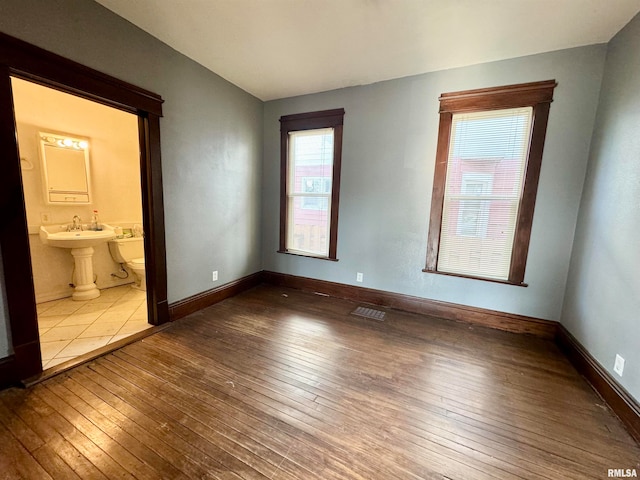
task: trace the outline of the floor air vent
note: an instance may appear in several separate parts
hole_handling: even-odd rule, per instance
[[[380,321],[384,321],[385,313],[384,311],[377,310],[370,308],[359,306],[350,314],[354,315],[376,320]]]

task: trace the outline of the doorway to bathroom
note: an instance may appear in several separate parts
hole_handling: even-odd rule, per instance
[[[12,76],[11,80],[20,163],[43,369],[49,369],[149,328],[145,290],[143,225],[138,120],[136,115]]]
[[[160,122],[163,100],[159,95],[105,74],[7,35],[0,33],[0,158],[3,174],[0,178],[0,254],[2,265],[0,276],[0,288],[3,292],[0,326],[7,326],[8,354],[0,362],[0,380],[5,384],[18,381],[30,382],[38,378],[43,368],[34,283],[31,266],[32,261],[29,225],[33,226],[27,216],[21,156],[19,149],[14,108],[13,85],[14,79],[24,80],[131,114],[137,124],[139,175],[137,190],[141,192],[144,257],[144,276],[147,282],[146,294],[141,294],[146,300],[148,324],[159,325],[168,321],[167,285],[160,145]],[[89,263],[72,255],[76,269],[73,282],[95,278],[84,269]],[[43,225],[45,220],[54,219],[54,212],[46,209],[36,213],[36,221]],[[92,223],[73,213],[72,225]],[[95,355],[121,344],[127,339],[113,345],[105,345]],[[104,290],[115,292],[117,288],[130,290],[129,284]],[[72,143],[77,139],[79,148],[84,139],[68,138]],[[25,168],[29,168],[29,158],[25,157]],[[74,155],[78,164],[82,155]],[[79,133],[72,131],[47,133]],[[38,126],[43,126],[41,122],[33,122]],[[96,300],[83,298],[87,302]]]

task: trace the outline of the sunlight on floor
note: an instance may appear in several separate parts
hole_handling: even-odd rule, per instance
[[[43,369],[50,368],[61,363],[151,327],[147,320],[146,292],[134,289],[128,285],[102,290],[100,297],[89,301],[73,301],[70,297],[37,305],[38,321],[43,365]]]

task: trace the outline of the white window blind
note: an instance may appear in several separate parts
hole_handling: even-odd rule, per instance
[[[329,256],[329,245],[334,146],[334,128],[319,129],[290,132],[287,179],[287,230],[286,247],[288,251],[317,256]]]
[[[454,114],[452,120],[444,198],[437,270],[444,272],[502,280],[508,280],[518,211],[527,164],[533,108],[521,108]]]

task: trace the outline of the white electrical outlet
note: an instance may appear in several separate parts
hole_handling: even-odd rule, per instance
[[[357,282],[363,282],[363,273],[359,272],[357,272],[356,279]]]
[[[218,271],[213,271],[212,274],[212,281],[214,282],[218,280]]]
[[[50,223],[51,219],[51,217],[50,213],[46,212],[44,212],[40,214],[40,216],[42,224],[46,224]]]
[[[625,361],[623,357],[622,357],[618,354],[616,354],[616,356],[614,366],[614,370],[618,375],[622,377],[624,369]]]

